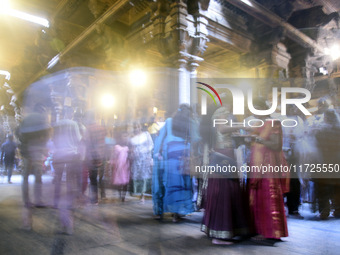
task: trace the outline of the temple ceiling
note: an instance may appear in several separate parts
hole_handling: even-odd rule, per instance
[[[155,32],[155,17],[164,17],[166,35],[171,28],[169,4],[176,1],[147,0],[127,2],[109,18],[105,19],[105,27],[99,21],[95,29],[91,29],[92,25],[108,11],[112,11],[113,7],[124,1],[108,0],[12,0],[11,8],[50,20],[50,28],[43,28],[39,25],[6,15],[0,15],[0,70],[5,70],[11,72],[11,80],[9,84],[14,91],[22,86],[28,86],[27,82],[39,77],[53,57],[73,43],[78,38],[83,38],[64,58],[61,62],[67,66],[84,65],[106,69],[110,66],[123,68],[132,63],[140,63],[149,66],[167,66],[164,56],[169,57],[172,49],[165,45],[170,42],[160,41]],[[208,21],[207,28],[207,42],[201,44],[198,57],[205,59],[199,66],[198,71],[213,71],[230,75],[241,74],[245,72],[250,59],[254,60],[254,65],[260,63],[251,54],[271,48],[282,41],[287,47],[286,51],[297,59],[301,57],[303,62],[306,55],[313,51],[295,40],[294,36],[287,36],[287,29],[273,26],[263,13],[257,14],[252,10],[244,10],[235,4],[235,0],[188,1],[188,21],[193,22],[192,14],[196,13],[199,8]],[[323,47],[327,44],[325,37],[340,41],[340,36],[333,33],[326,36],[327,32],[338,28],[339,22],[340,0],[256,0],[256,2],[278,16],[284,23],[297,29]],[[296,75],[300,75],[300,62],[291,60],[290,68]],[[314,54],[314,63],[318,63],[315,69],[324,64],[319,55]],[[88,30],[90,35],[81,37]],[[244,56],[250,57],[245,60]],[[1,76],[0,82],[4,81]]]

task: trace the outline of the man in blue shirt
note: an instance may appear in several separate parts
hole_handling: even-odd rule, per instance
[[[2,144],[1,163],[4,159],[5,166],[5,170],[8,174],[8,183],[12,183],[11,180],[12,172],[15,159],[15,152],[17,148],[17,144],[13,141],[13,135],[9,134],[11,135],[8,135],[7,140],[6,142]]]

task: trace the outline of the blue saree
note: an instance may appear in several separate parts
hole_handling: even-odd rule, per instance
[[[172,119],[168,118],[164,126],[160,131],[159,135],[156,139],[155,143],[154,152],[156,156],[154,156],[153,177],[152,181],[153,209],[155,215],[160,215],[165,212],[169,212],[183,214],[188,214],[194,211],[192,200],[192,184],[190,175],[183,175],[183,170],[181,157],[188,155],[190,147],[189,143],[186,144],[182,138],[174,136],[172,133]],[[156,154],[162,154],[163,158],[161,161]]]

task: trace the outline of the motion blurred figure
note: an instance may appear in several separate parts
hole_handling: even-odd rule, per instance
[[[34,204],[32,204],[29,198],[28,176],[32,173],[35,175],[34,196],[35,198],[35,206],[45,206],[42,200],[42,180],[43,164],[45,156],[47,153],[47,141],[49,140],[51,133],[51,129],[48,123],[46,113],[46,109],[44,105],[39,103],[34,106],[34,111],[26,116],[23,120],[18,129],[17,136],[20,142],[19,147],[23,160],[23,181],[22,185],[23,201],[26,207],[32,207]]]
[[[66,171],[67,197],[67,207],[71,208],[75,196],[81,194],[82,184],[82,175],[81,168],[80,155],[78,151],[78,148],[81,138],[78,125],[75,121],[71,120],[73,117],[73,108],[65,108],[65,118],[55,123],[54,127],[54,131],[52,139],[54,143],[55,147],[54,158],[55,180],[54,208],[58,208],[60,198],[61,186],[61,181],[64,170]]]
[[[281,172],[270,172],[263,174],[260,172],[250,172],[250,178],[249,182],[250,192],[250,209],[254,220],[256,236],[251,239],[260,243],[266,242],[269,238],[277,239],[288,236],[287,223],[284,206],[283,195],[289,191],[289,176]],[[271,117],[262,115],[254,117],[263,121],[263,125],[254,129],[253,134],[257,135],[256,139],[251,148],[251,156],[250,167],[264,167],[287,166],[282,149],[282,130],[280,121],[274,121],[266,120]],[[255,109],[267,111],[268,107],[262,98],[257,98],[252,101]]]
[[[201,230],[208,235],[208,237],[213,238],[212,243],[220,245],[226,245],[233,244],[232,239],[236,236],[244,236],[248,234],[248,226],[238,175],[233,173],[222,176],[214,176],[209,178],[206,193],[206,198],[205,211],[202,223]],[[232,132],[238,131],[243,126],[233,127],[225,125],[217,125],[213,130],[211,122],[215,119],[226,119],[229,121],[236,119],[230,112],[231,104],[227,102],[227,107],[219,107],[212,115],[205,117],[202,124],[211,127],[208,134],[201,135],[212,142],[211,146],[216,153],[210,154],[209,165],[230,166],[235,166],[234,144],[231,136]]]
[[[145,200],[144,195],[147,191],[151,189],[152,167],[152,161],[151,152],[154,146],[152,139],[150,135],[147,131],[142,132],[142,127],[140,122],[134,122],[133,126],[134,130],[134,136],[130,139],[131,155],[131,177],[133,184],[133,193],[140,194],[140,203],[144,204]]]
[[[3,163],[2,161],[4,161],[5,167],[5,171],[7,172],[8,176],[8,183],[12,183],[11,180],[12,172],[15,159],[15,153],[17,148],[17,144],[13,141],[13,135],[11,134],[9,134],[6,142],[2,144],[1,151],[2,149],[1,157],[1,163]]]
[[[120,131],[117,137],[117,144],[115,145],[111,155],[110,164],[113,168],[112,171],[111,184],[118,188],[121,201],[125,203],[125,197],[127,189],[130,179],[130,164],[129,155],[128,140],[128,136],[126,131]]]
[[[186,215],[194,211],[194,207],[192,201],[192,181],[190,175],[190,169],[186,169],[187,167],[184,160],[190,156],[190,133],[189,135],[190,120],[192,113],[190,106],[182,103],[174,114],[172,118],[168,118],[164,126],[161,130],[156,140],[154,160],[155,159],[153,174],[153,198],[155,219],[161,219],[164,212],[169,212],[174,213],[173,222],[177,222],[181,220],[180,215]]]
[[[299,156],[302,155],[299,147],[297,144],[304,135],[304,124],[302,119],[298,115],[299,109],[294,105],[289,105],[287,113],[287,118],[295,120],[297,124],[295,127],[282,127],[283,137],[283,141],[282,148],[286,159],[289,165],[297,167],[299,162]],[[299,174],[294,171],[291,171],[290,176],[290,190],[287,194],[287,203],[289,215],[298,218],[303,218],[299,213],[300,198],[301,192],[301,184],[303,184],[302,178],[300,178]]]
[[[86,129],[84,139],[86,146],[86,157],[87,163],[89,170],[89,174],[91,185],[91,203],[96,205],[98,202],[98,184],[97,177],[99,171],[99,183],[101,195],[101,199],[106,197],[104,184],[103,181],[104,170],[105,144],[105,140],[106,132],[105,128],[96,123],[95,117],[95,113],[92,111],[86,111],[84,117],[84,122]]]
[[[340,122],[338,114],[332,109],[328,109],[324,114],[324,127],[316,133],[316,138],[322,154],[324,162],[323,163],[327,165],[335,165],[339,163],[340,145]],[[334,209],[334,216],[339,218],[340,214],[340,185],[339,178],[321,178],[315,179],[316,185],[316,195],[318,203],[320,215],[320,219],[327,219],[330,213],[330,200],[332,201],[332,205]]]

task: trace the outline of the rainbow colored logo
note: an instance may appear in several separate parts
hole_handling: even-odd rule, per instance
[[[207,84],[200,82],[196,82],[207,87],[215,93],[215,94],[218,98],[220,102],[220,103],[222,107],[222,102],[220,97],[219,95],[213,87]],[[209,94],[213,100],[215,104],[216,105],[217,105],[216,101],[213,95],[207,90],[203,88],[199,87],[197,87],[197,88],[202,90]]]

